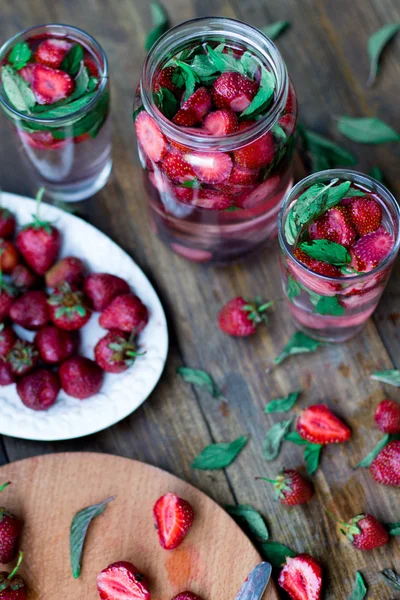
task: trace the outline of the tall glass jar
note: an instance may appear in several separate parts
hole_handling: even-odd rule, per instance
[[[173,251],[195,262],[225,262],[233,260],[259,248],[277,233],[277,218],[282,200],[292,185],[292,158],[297,115],[297,99],[282,58],[274,44],[258,30],[241,22],[225,18],[201,18],[184,23],[170,30],[153,46],[144,64],[134,103],[139,154],[149,199],[152,228]],[[266,78],[273,77],[276,86],[266,111],[243,110],[251,102],[241,95],[231,102],[216,95],[217,78],[221,76],[229,81],[230,73],[243,72],[244,62],[250,58],[255,66],[251,82],[234,73],[233,79],[244,82],[258,94]],[[168,82],[164,76],[183,63],[196,66],[210,58],[217,64],[215,74],[203,76],[201,69],[189,96],[174,85],[174,75]],[[170,86],[176,103],[168,117],[160,109],[160,86]],[[200,106],[201,113],[195,124],[190,125],[192,97],[196,95],[205,102]],[[222,118],[236,122],[232,132],[224,133]],[[199,106],[194,102],[195,111]]]

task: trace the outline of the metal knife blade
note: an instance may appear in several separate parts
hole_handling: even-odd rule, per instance
[[[272,569],[271,565],[266,562],[261,563],[253,569],[242,586],[235,599],[236,600],[261,600],[262,597],[267,586],[271,575]]]

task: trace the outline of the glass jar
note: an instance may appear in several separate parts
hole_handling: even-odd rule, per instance
[[[13,138],[32,173],[37,187],[43,186],[50,197],[65,201],[77,201],[90,197],[104,186],[110,174],[112,166],[111,149],[110,91],[107,58],[101,46],[87,33],[75,27],[58,24],[50,24],[28,29],[18,34],[5,43],[0,50],[0,62],[2,70],[2,79],[0,87],[0,105],[12,128]],[[52,56],[48,62],[41,63],[37,57],[38,46],[46,40],[55,40],[61,49],[80,45],[83,51],[75,67],[74,75],[67,75],[72,91],[70,96],[59,101],[51,102],[34,95],[34,77],[43,77],[39,81],[42,90],[53,81],[58,85],[62,85],[62,65],[51,67]],[[23,86],[34,106],[27,105],[25,110],[13,102],[6,92],[4,68],[18,86]],[[14,47],[25,42],[29,47],[31,55],[24,67],[9,58]]]
[[[279,240],[281,251],[280,259],[283,290],[291,313],[296,326],[315,339],[327,342],[343,342],[357,334],[363,327],[376,308],[387,283],[400,246],[400,211],[399,206],[392,194],[382,184],[371,177],[354,171],[342,169],[333,169],[316,173],[307,177],[294,186],[282,205],[279,217]],[[295,250],[298,245],[288,243],[286,225],[289,213],[301,195],[315,184],[327,184],[350,180],[352,190],[359,190],[380,204],[382,216],[381,226],[390,234],[392,247],[390,251],[375,268],[371,268],[366,272],[359,272],[361,268],[354,259],[354,251],[357,241],[349,250],[351,262],[348,266],[340,267],[341,275],[332,277],[317,273],[309,268],[295,256]],[[344,197],[338,206],[344,208],[357,198]]]
[[[258,30],[241,22],[225,18],[201,18],[184,23],[170,30],[152,47],[144,64],[134,103],[139,154],[144,173],[145,185],[148,193],[152,228],[171,249],[186,258],[198,262],[227,262],[238,258],[261,247],[267,240],[276,236],[278,212],[283,199],[292,185],[292,160],[297,114],[297,99],[282,58],[274,44]],[[243,105],[240,100],[229,112],[236,111],[239,125],[233,133],[210,135],[204,128],[205,120],[189,127],[176,124],[162,113],[157,104],[157,87],[161,71],[192,52],[207,56],[210,48],[221,52],[220,57],[228,57],[232,60],[221,67],[215,76],[204,82],[201,77],[192,90],[205,87],[214,94],[213,82],[219,74],[242,68],[243,55],[250,52],[259,69],[255,74],[256,87],[260,89],[260,77],[271,73],[275,79],[275,88],[272,100],[265,113],[248,119],[241,116]],[[151,129],[163,146],[161,151],[150,156],[142,144],[144,119],[139,113],[144,110],[151,118]],[[215,105],[215,95],[206,112],[214,113],[221,105]],[[177,110],[185,104],[177,92],[178,101]],[[180,168],[178,175],[170,166],[178,163]],[[182,173],[182,166],[190,174],[186,180]]]

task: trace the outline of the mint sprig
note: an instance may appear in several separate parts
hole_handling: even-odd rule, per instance
[[[264,459],[268,461],[274,460],[279,454],[283,440],[284,440],[285,436],[289,430],[293,419],[289,419],[281,422],[275,423],[269,430],[263,442],[262,449],[262,454]]]
[[[30,113],[32,108],[36,103],[36,98],[28,83],[9,65],[2,66],[1,74],[1,78],[4,91],[9,101],[17,111],[24,113]]]
[[[314,295],[309,298],[311,302],[315,307],[313,312],[322,315],[341,316],[344,314],[345,310],[343,306],[339,302],[338,298],[335,296],[320,296]]]
[[[279,365],[290,356],[298,354],[314,352],[323,344],[320,342],[311,338],[302,332],[298,330],[287,343],[281,352],[274,360],[274,365]]]
[[[262,516],[252,506],[245,504],[239,505],[225,505],[225,510],[231,515],[244,523],[252,534],[258,539],[262,541],[267,541],[269,537],[268,529]]]
[[[266,110],[272,100],[276,85],[275,75],[262,66],[262,74],[259,88],[255,96],[249,106],[240,114],[240,118],[246,117],[247,118],[253,118]]]
[[[315,259],[337,266],[344,266],[351,262],[351,256],[347,249],[343,245],[324,239],[319,239],[308,242],[304,242],[299,245],[300,249],[309,256]]]
[[[63,71],[67,72],[71,77],[75,77],[78,73],[81,67],[81,63],[83,62],[84,58],[84,52],[83,47],[79,44],[74,44],[67,53],[61,63],[60,68]]]
[[[32,56],[32,52],[27,42],[19,42],[14,46],[9,55],[8,60],[9,64],[11,64],[14,69],[19,70],[26,66]]]
[[[366,596],[368,591],[364,580],[360,572],[358,571],[357,570],[356,576],[355,583],[352,594],[350,598],[350,600],[363,600]]]
[[[282,398],[278,398],[271,401],[266,405],[265,409],[265,413],[286,412],[290,411],[296,403],[300,394],[300,389],[295,392],[291,392],[286,396]]]

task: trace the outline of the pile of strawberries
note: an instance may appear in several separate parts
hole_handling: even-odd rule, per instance
[[[16,232],[17,225],[14,215],[7,209],[0,209],[0,265],[1,269],[0,292],[0,385],[5,386],[16,382],[17,391],[24,405],[34,410],[45,410],[54,404],[61,389],[72,397],[84,399],[98,393],[102,385],[104,372],[120,373],[128,369],[139,354],[137,350],[137,337],[148,323],[148,309],[131,290],[127,282],[119,277],[106,273],[88,273],[84,263],[79,257],[69,256],[58,261],[62,240],[61,232],[51,223],[40,219],[39,211],[42,189],[37,198],[38,209],[33,221]],[[79,332],[89,320],[93,312],[100,312],[99,323],[108,333],[96,343],[93,360],[79,355]],[[32,343],[18,336],[13,325],[37,333]]]

